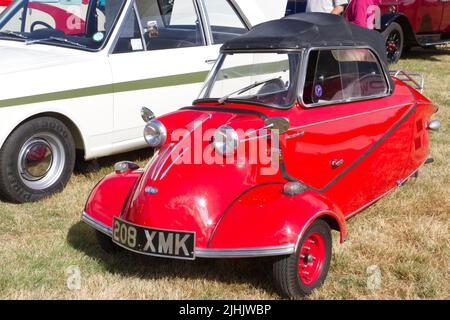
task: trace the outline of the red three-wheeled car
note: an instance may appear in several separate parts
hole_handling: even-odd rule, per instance
[[[260,24],[246,34],[224,44],[219,57],[207,80],[198,100],[176,112],[154,119],[150,110],[143,109],[143,117],[147,122],[143,134],[150,146],[157,150],[144,170],[127,161],[116,164],[116,172],[104,178],[92,191],[83,213],[82,219],[97,230],[99,243],[105,250],[112,251],[120,246],[141,254],[184,259],[276,256],[273,266],[275,282],[283,296],[292,297],[307,294],[322,284],[328,271],[332,252],[330,229],[338,230],[342,242],[347,238],[346,220],[402,184],[431,159],[429,152],[429,131],[439,129],[439,121],[430,118],[438,109],[420,93],[420,83],[410,75],[398,72],[394,78],[388,71],[383,37],[376,32],[347,23],[340,17],[324,14],[300,14]],[[409,79],[408,84],[398,78]]]

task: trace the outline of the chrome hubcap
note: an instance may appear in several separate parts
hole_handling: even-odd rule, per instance
[[[25,151],[22,157],[22,171],[24,178],[31,181],[40,179],[45,176],[51,167],[53,159],[52,151],[50,146],[45,140],[37,139],[29,142],[25,147]]]
[[[65,160],[64,148],[59,138],[51,133],[41,133],[33,136],[24,143],[19,153],[18,162],[18,169],[21,180],[26,186],[32,189],[42,190],[47,188],[54,184],[58,180],[62,173],[64,168]]]

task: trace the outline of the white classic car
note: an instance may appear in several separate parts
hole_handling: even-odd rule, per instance
[[[199,92],[203,81],[216,58],[221,43],[248,30],[252,25],[235,0],[16,0],[4,10],[0,17],[0,194],[6,200],[18,203],[37,200],[63,189],[73,172],[76,150],[81,151],[87,160],[140,148],[146,145],[142,135],[142,120],[139,115],[144,105],[158,115],[173,111],[181,105],[191,103]],[[251,6],[251,0],[245,0],[245,5],[258,22],[264,21],[264,14],[257,5]]]

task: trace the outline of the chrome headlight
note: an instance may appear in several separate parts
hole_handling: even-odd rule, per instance
[[[227,156],[234,154],[237,148],[239,141],[239,137],[236,131],[231,127],[227,125],[223,125],[216,130],[214,134],[214,140],[213,144],[215,149],[219,154]]]
[[[158,147],[162,146],[165,142],[167,138],[167,131],[164,125],[158,120],[154,119],[154,120],[149,121],[146,125],[144,129],[144,137],[147,143],[152,147]]]

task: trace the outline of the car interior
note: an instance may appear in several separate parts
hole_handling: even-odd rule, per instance
[[[366,97],[371,97],[383,94],[387,92],[386,80],[382,73],[381,68],[377,62],[373,60],[367,61],[338,61],[333,54],[332,50],[313,50],[310,53],[303,93],[303,100],[306,105],[311,104],[333,102],[337,102]]]
[[[147,31],[144,34],[147,50],[156,50],[200,46],[204,44],[203,30],[197,16],[194,5],[192,1],[177,1],[159,0],[155,1],[141,0],[136,1],[142,28]],[[156,30],[153,34],[148,30],[149,24],[153,24]]]

